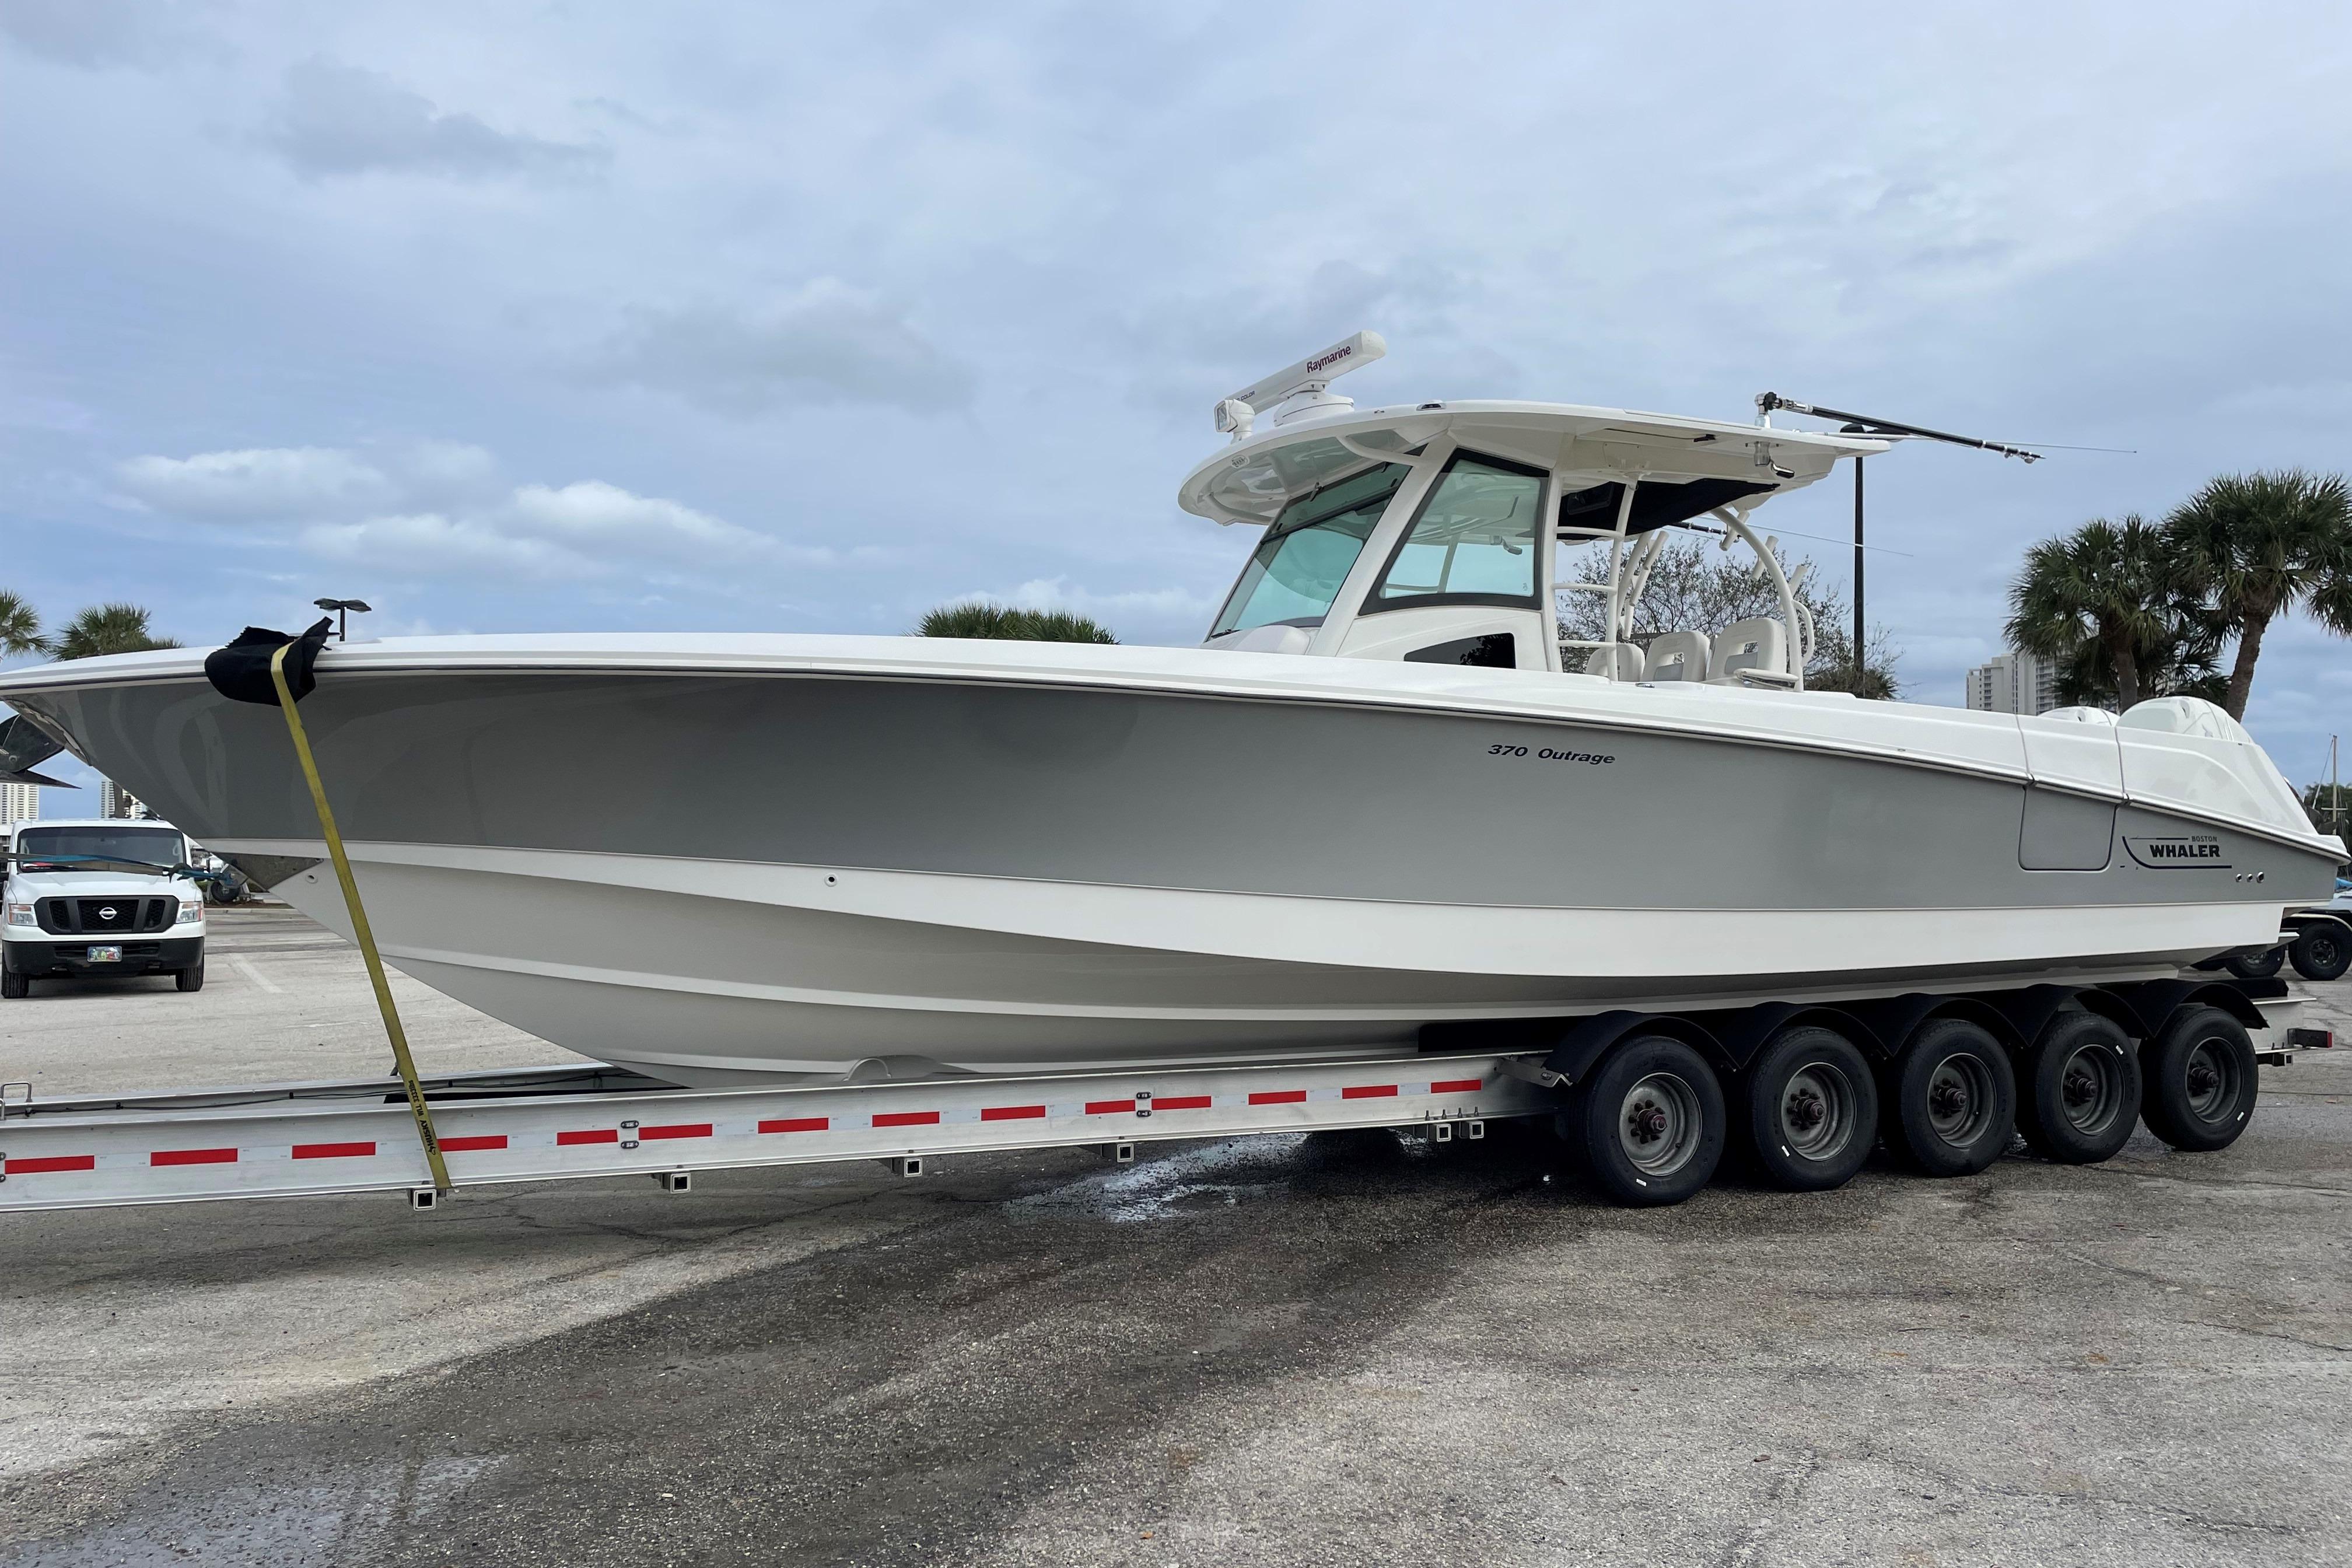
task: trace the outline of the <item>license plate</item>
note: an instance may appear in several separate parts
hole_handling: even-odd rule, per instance
[[[122,952],[121,945],[92,945],[88,950],[88,961],[95,963],[113,963],[121,961]]]

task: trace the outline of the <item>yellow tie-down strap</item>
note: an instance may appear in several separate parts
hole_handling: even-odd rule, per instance
[[[383,964],[319,771],[284,670],[289,644],[278,647],[271,656],[271,676],[310,795],[365,964],[436,1192],[445,1194],[454,1190]]]

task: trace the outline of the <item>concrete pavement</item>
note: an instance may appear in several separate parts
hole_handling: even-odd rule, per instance
[[[726,1173],[671,1198],[637,1181],[468,1193],[429,1215],[379,1197],[27,1216],[9,1221],[0,1286],[0,1564],[160,1563],[2315,1563],[2352,1559],[2341,1478],[2352,1447],[2352,1060],[2310,1056],[2264,1074],[2263,1103],[2241,1143],[2219,1155],[2174,1155],[2143,1134],[2107,1166],[2074,1170],[2010,1158],[1977,1178],[1934,1184],[1875,1165],[1841,1193],[1798,1198],[1725,1181],[1679,1210],[1607,1208],[1532,1138],[1414,1152],[1380,1137],[1275,1139],[1162,1149],[1124,1170],[1074,1153],[948,1161],[912,1184],[867,1167]],[[163,981],[0,1007],[0,1072],[53,1091],[379,1069],[356,959],[289,917],[225,931],[206,992],[180,998]],[[430,1068],[557,1059],[557,1053],[418,991]],[[2352,1034],[2346,983],[2324,988],[2330,1022]]]

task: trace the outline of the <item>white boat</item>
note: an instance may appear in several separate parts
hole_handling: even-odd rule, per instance
[[[2276,937],[2283,910],[2326,898],[2344,846],[2309,827],[2293,791],[2243,730],[2209,703],[2160,699],[2105,723],[1966,711],[1804,689],[1812,628],[1749,521],[1758,507],[1885,441],[1559,404],[1437,401],[1358,410],[1327,384],[1381,346],[1365,333],[1217,407],[1232,440],[1182,481],[1187,510],[1264,532],[1202,646],[1166,647],[807,636],[467,636],[328,646],[303,710],[386,958],[432,986],[574,1052],[697,1086],[789,1074],[909,1074],[1233,1060],[1514,1030],[1596,1012],[2140,978]],[[215,694],[199,652],[173,650],[0,672],[0,700],[310,916],[349,929],[280,714]],[[1694,526],[1757,550],[1782,613],[1635,645],[1633,606],[1664,539]],[[1605,551],[1604,640],[1562,645],[1554,615],[1562,546]],[[0,768],[29,765],[50,741],[0,738]]]

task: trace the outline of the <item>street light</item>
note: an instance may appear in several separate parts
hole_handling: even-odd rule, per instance
[[[316,607],[338,615],[337,640],[348,640],[348,613],[352,611],[369,613],[372,607],[363,601],[356,599],[321,598],[313,601]]]

